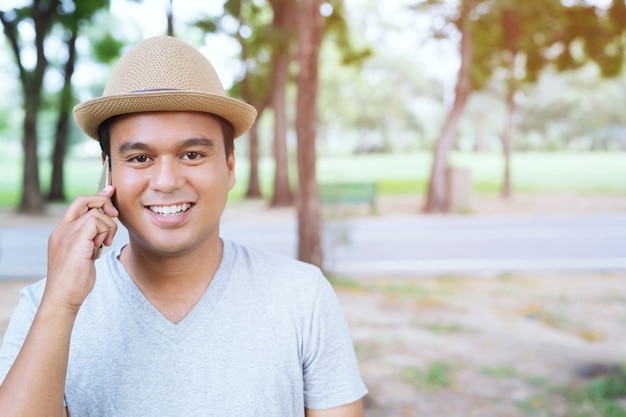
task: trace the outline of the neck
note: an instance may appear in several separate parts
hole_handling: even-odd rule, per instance
[[[218,240],[218,244],[212,245],[212,250],[203,251],[197,250],[190,253],[178,254],[169,256],[138,249],[132,242],[121,251],[120,260],[137,286],[148,300],[167,318],[174,323],[183,319],[195,306],[210,283],[221,262],[223,251],[223,241]]]

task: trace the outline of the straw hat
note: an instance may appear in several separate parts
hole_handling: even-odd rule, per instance
[[[211,113],[221,116],[233,125],[235,137],[242,135],[251,127],[255,120],[257,112],[253,106],[226,96],[224,89],[212,64],[198,51],[186,43],[173,37],[161,36],[144,40],[127,51],[114,67],[101,97],[78,104],[73,111],[76,123],[88,136],[98,140],[98,126],[112,116],[133,113],[159,111],[197,111]]]

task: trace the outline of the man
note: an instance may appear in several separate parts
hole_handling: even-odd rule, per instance
[[[363,416],[361,398],[367,393],[358,370],[347,325],[331,287],[316,267],[252,250],[219,237],[219,224],[229,191],[235,183],[232,140],[247,131],[256,118],[255,108],[226,96],[212,65],[194,48],[171,37],[157,37],[143,41],[125,53],[113,70],[102,97],[78,105],[74,110],[75,122],[91,137],[100,141],[104,156],[110,157],[111,185],[96,195],[81,197],[72,202],[49,240],[47,278],[23,290],[0,349],[0,415],[5,416],[299,416]],[[101,245],[111,246],[117,229],[115,217],[129,230],[129,245],[110,251],[94,262]]]

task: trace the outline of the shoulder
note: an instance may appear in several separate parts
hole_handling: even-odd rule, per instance
[[[274,293],[274,297],[282,295],[297,302],[307,300],[311,302],[321,294],[326,294],[332,291],[330,284],[320,269],[313,265],[280,255],[225,240],[225,250],[231,251],[235,254],[232,267],[233,275],[240,279],[248,281],[250,286],[256,288],[263,288]]]
[[[320,269],[314,265],[310,264],[260,249],[254,248],[230,241],[225,241],[225,250],[234,251],[237,265],[242,267],[249,268],[256,275],[265,275],[273,277],[276,279],[291,279],[296,278],[307,281],[316,281],[324,278]]]

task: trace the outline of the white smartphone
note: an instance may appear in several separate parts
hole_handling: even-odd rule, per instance
[[[103,190],[106,186],[111,185],[110,164],[109,156],[107,154],[104,161],[102,170],[98,185],[97,192],[99,192]]]
[[[107,185],[111,185],[110,165],[110,161],[108,156],[106,156],[104,161],[102,170],[97,189],[98,193],[104,189]],[[93,258],[97,260],[102,252],[102,245],[98,248],[94,248]]]

